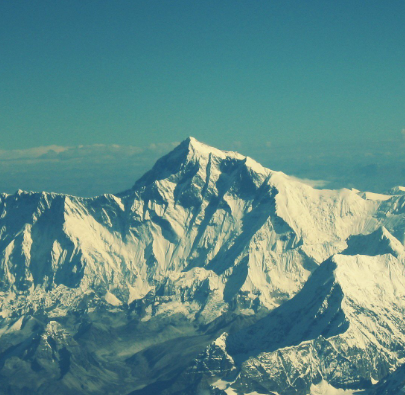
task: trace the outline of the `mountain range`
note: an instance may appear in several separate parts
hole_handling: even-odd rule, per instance
[[[159,161],[128,190],[120,193],[87,198],[51,193],[19,192],[0,195],[0,392],[5,395],[48,394],[201,395],[304,395],[405,394],[405,188],[398,186],[385,195],[349,189],[333,190],[315,189],[295,178],[263,167],[252,159],[237,153],[217,150],[189,137]]]

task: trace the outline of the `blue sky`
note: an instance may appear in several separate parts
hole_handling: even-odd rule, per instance
[[[152,144],[164,144],[168,147],[190,135],[209,144],[225,149],[236,149],[274,167],[294,162],[299,170],[299,158],[289,158],[289,151],[278,147],[291,147],[291,152],[307,143],[315,157],[331,147],[338,156],[354,146],[362,156],[381,144],[390,144],[396,161],[401,160],[403,149],[401,132],[405,127],[405,3],[401,1],[278,1],[274,0],[252,1],[158,1],[112,0],[0,1],[0,150],[6,152],[53,145],[69,147],[117,144],[124,147],[138,147],[146,152]],[[12,187],[4,181],[2,191]]]

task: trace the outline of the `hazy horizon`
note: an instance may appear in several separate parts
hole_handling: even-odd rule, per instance
[[[151,145],[144,147],[97,144],[76,146],[53,146],[35,147],[23,150],[0,150],[0,192],[13,193],[18,190],[55,192],[87,197],[108,193],[118,193],[131,187],[146,171],[150,170],[158,159],[176,147],[179,142],[149,144]],[[228,146],[216,147],[225,150],[235,151],[251,157],[266,167],[300,178],[313,187],[335,189],[344,187],[377,192],[386,192],[394,186],[404,185],[405,163],[403,156],[404,142],[400,140],[363,144],[343,143],[332,145],[323,141],[315,145],[308,143],[292,144],[288,143],[254,142],[250,144],[243,144],[237,141],[229,142]],[[210,145],[208,141],[201,141]]]

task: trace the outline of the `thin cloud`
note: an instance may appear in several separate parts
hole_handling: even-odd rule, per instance
[[[49,146],[45,146],[37,147],[21,150],[0,150],[0,161],[8,161],[30,159],[36,159],[41,157],[50,153],[58,154],[70,148],[71,147],[66,147],[54,145]]]
[[[23,150],[0,150],[0,192],[13,193],[19,189],[25,190],[58,192],[81,196],[93,196],[105,193],[117,193],[132,187],[136,180],[152,167],[155,161],[178,145],[177,141],[168,143],[157,143],[145,148],[134,146],[129,146],[98,144],[74,146],[56,146],[36,147]]]
[[[123,146],[115,144],[107,145],[103,144],[99,144],[72,146],[58,146],[54,145],[39,147],[35,147],[23,150],[0,150],[0,161],[14,161],[19,162],[30,161],[28,162],[63,161],[92,160],[96,158],[102,161],[108,161],[112,159],[117,159],[130,158],[144,154],[149,154],[152,152],[159,154],[165,153],[176,147],[180,143],[176,142],[168,143],[152,143],[149,147],[145,148],[134,146]]]
[[[153,143],[149,145],[148,150],[151,151],[159,153],[165,153],[170,151],[180,144],[180,142],[171,142],[167,143]]]
[[[288,176],[293,179],[300,182],[310,186],[314,188],[323,188],[329,184],[330,182],[326,180],[316,180],[305,178],[301,178],[293,176]]]

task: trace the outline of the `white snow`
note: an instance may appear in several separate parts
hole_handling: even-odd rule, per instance
[[[383,201],[388,200],[392,198],[392,195],[388,195],[375,193],[371,192],[363,192],[359,193],[359,197],[360,196],[367,200]]]
[[[340,389],[335,388],[326,382],[326,381],[322,380],[319,384],[316,385],[312,384],[311,387],[310,392],[311,390],[310,395],[352,395],[356,393],[357,391],[346,390]]]
[[[110,292],[108,291],[105,295],[104,297],[106,301],[110,304],[114,306],[120,306],[122,303],[117,297]]]
[[[265,168],[252,159],[236,153],[221,151],[190,138],[165,158],[163,170],[159,164],[130,190],[118,196],[107,195],[86,199],[58,194],[18,192],[14,195],[1,194],[0,231],[0,274],[3,281],[0,296],[0,309],[4,322],[0,332],[20,330],[24,314],[46,310],[49,318],[61,317],[76,309],[85,298],[89,299],[88,310],[93,312],[99,302],[123,309],[122,305],[149,298],[142,321],[146,322],[156,315],[163,317],[180,314],[192,321],[198,316],[199,323],[208,324],[239,303],[233,313],[254,317],[258,309],[275,309],[298,293],[315,270],[329,259],[337,266],[332,277],[344,294],[341,309],[351,326],[344,334],[328,339],[329,346],[341,354],[350,349],[358,349],[365,355],[375,349],[393,370],[400,362],[399,353],[389,348],[391,343],[405,344],[405,334],[402,325],[405,308],[404,252],[405,236],[405,187],[396,187],[387,195],[351,190],[318,190],[295,178]],[[283,349],[286,358],[304,376],[308,367],[320,368],[316,354],[309,342]],[[355,255],[343,255],[352,236],[361,235],[365,244]],[[333,395],[350,394],[333,388],[325,381],[311,389],[313,395],[328,391]],[[267,353],[263,366],[270,371],[280,362],[273,354]],[[326,297],[316,314],[326,314],[332,306]],[[311,354],[312,362],[303,365],[298,362],[303,353]],[[225,350],[225,340],[221,337],[216,345]],[[377,381],[379,369],[369,374]],[[389,251],[382,251],[379,244],[383,238],[384,245]],[[224,391],[233,392],[230,383]],[[218,385],[226,385],[219,377]]]

